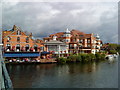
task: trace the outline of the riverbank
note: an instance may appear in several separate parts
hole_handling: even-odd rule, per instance
[[[20,60],[14,61],[5,61],[6,64],[47,64],[48,62],[48,64],[52,63],[56,63],[60,64],[63,63],[61,64],[66,63],[80,63],[78,62],[85,63],[92,62],[101,61],[102,59],[102,61],[110,58],[114,58],[114,54],[106,55],[108,54],[101,53],[103,54],[99,53],[93,54],[81,53],[83,54],[71,54],[70,56],[66,57],[61,57],[46,59],[35,60],[21,61]]]
[[[56,59],[58,63],[65,63],[78,62],[84,62],[84,63],[96,61],[105,60],[106,55],[104,54],[97,53],[95,54],[77,54],[71,55],[67,57],[61,57]]]
[[[57,63],[56,59],[54,58],[50,59],[43,59],[39,60],[35,61],[37,60],[31,61],[13,61],[11,62],[7,61],[4,63],[9,64],[45,64],[49,63],[47,64],[53,63]]]

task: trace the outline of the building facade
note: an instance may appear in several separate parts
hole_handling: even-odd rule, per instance
[[[73,30],[69,31],[67,28],[65,32],[61,32],[49,35],[49,37],[47,37],[43,38],[44,42],[48,42],[54,38],[55,36],[56,38],[56,40],[59,41],[64,42],[66,45],[66,49],[64,51],[68,53],[91,53],[96,54],[94,53],[99,52],[102,45],[100,38],[98,34],[97,34],[95,37],[93,33],[89,34],[84,33],[79,31],[80,30]]]
[[[36,58],[40,57],[40,52],[44,51],[43,50],[44,45],[40,42],[42,40],[34,40],[32,34],[33,33],[27,34],[27,33],[23,31],[15,25],[14,24],[13,29],[9,30],[6,30],[2,32],[2,36],[3,48],[3,56],[7,58],[19,58],[17,57],[24,58]]]
[[[46,51],[45,49],[45,51],[49,52],[53,52],[51,53],[54,54],[55,56],[55,54],[59,56],[59,58],[61,54],[65,54],[69,52],[68,51],[66,48],[68,47],[66,47],[66,43],[59,41],[56,40],[57,37],[55,36],[53,36],[53,40],[48,41],[45,43],[44,43]]]

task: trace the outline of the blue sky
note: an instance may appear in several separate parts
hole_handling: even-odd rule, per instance
[[[76,29],[86,33],[92,33],[99,34],[103,42],[107,42],[116,43],[118,42],[118,3],[116,2],[87,2],[89,1],[83,2],[19,2],[19,0],[16,1],[18,2],[3,2],[2,7],[2,27],[5,31],[5,29],[10,29],[12,28],[14,24],[20,27],[21,27],[21,29],[28,32],[32,32],[35,38],[39,38],[46,37],[50,34],[58,32],[66,31],[65,30],[67,27],[69,30]]]

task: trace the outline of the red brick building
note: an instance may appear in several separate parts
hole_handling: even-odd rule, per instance
[[[20,58],[18,57],[25,58],[31,58],[29,59],[35,58],[39,58],[40,56],[40,52],[43,51],[43,46],[44,48],[43,41],[38,39],[36,40],[33,39],[32,33],[28,34],[27,33],[23,31],[15,25],[14,24],[13,29],[9,30],[6,30],[2,32],[2,39],[3,45],[3,49],[4,53],[3,51],[3,56],[7,58]]]
[[[72,53],[92,53],[96,54],[94,53],[99,52],[102,44],[102,42],[97,34],[95,37],[93,33],[89,34],[83,33],[85,32],[81,32],[78,30],[73,30],[69,31],[68,28],[65,32],[61,32],[49,35],[49,37],[47,37],[43,38],[45,42],[47,42],[51,40],[53,40],[54,36],[56,36],[56,39],[59,41],[66,43],[66,47],[68,51],[65,52]],[[45,47],[47,47],[46,45]]]

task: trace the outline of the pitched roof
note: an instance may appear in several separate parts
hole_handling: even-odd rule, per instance
[[[56,37],[61,37],[64,33],[65,32],[60,32],[58,33],[57,33],[49,35],[49,37],[58,36]]]
[[[64,44],[66,43],[59,41],[55,40],[51,40],[45,43],[46,44]]]

